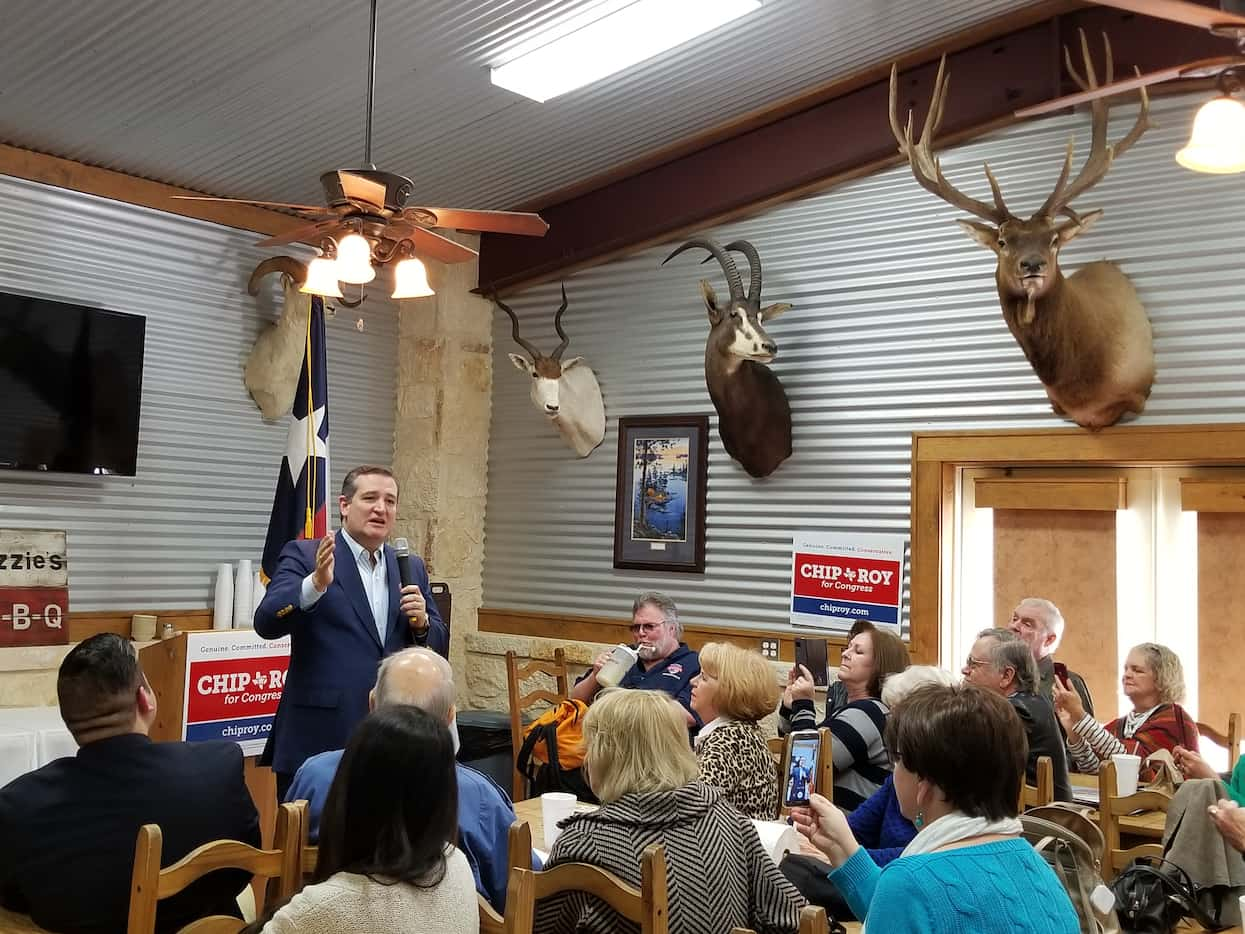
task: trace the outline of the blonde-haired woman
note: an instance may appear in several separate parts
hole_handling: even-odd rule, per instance
[[[779,809],[779,790],[773,761],[757,721],[770,713],[779,693],[774,670],[760,654],[729,643],[708,643],[700,651],[700,673],[692,682],[691,706],[704,724],[695,741],[701,782],[719,788],[727,800],[748,817],[761,820],[776,819]]]
[[[1135,754],[1145,759],[1160,749],[1174,750],[1178,747],[1197,752],[1199,736],[1194,719],[1179,705],[1185,694],[1183,671],[1179,657],[1168,647],[1154,643],[1143,643],[1132,648],[1126,657],[1122,678],[1123,692],[1133,704],[1132,712],[1101,726],[1085,711],[1079,694],[1054,679],[1053,692],[1057,716],[1067,735],[1069,754],[1079,772],[1096,773],[1101,763],[1114,754]],[[1141,774],[1144,781],[1153,778],[1153,771],[1148,769]]]
[[[736,926],[773,933],[798,931],[798,914],[805,902],[762,847],[751,821],[731,806],[717,789],[697,782],[697,760],[688,745],[684,710],[662,692],[632,689],[604,692],[595,702],[584,720],[585,766],[590,786],[603,804],[598,811],[576,814],[563,821],[545,868],[568,862],[588,862],[639,886],[641,851],[652,842],[665,846],[670,901],[668,914],[670,934],[729,934]],[[600,900],[580,892],[566,892],[538,902],[534,930],[538,934],[622,934],[636,929]]]

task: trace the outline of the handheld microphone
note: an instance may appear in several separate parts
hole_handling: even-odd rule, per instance
[[[408,540],[404,538],[398,538],[395,542],[395,552],[401,585],[404,587],[417,582],[413,578],[410,560],[410,550]]]

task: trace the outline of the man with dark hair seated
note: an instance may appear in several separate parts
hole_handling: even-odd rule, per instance
[[[205,842],[232,838],[258,847],[260,836],[257,813],[244,781],[240,747],[229,742],[154,743],[146,736],[156,718],[156,698],[140,668],[133,644],[114,634],[98,634],[73,647],[59,669],[57,688],[61,716],[80,747],[76,756],[59,759],[0,788],[0,902],[8,909],[29,914],[38,926],[56,932],[117,932],[126,928],[135,846],[139,828],[146,823],[159,824],[163,835],[162,866],[169,866]],[[157,931],[174,931],[200,917],[213,914],[240,916],[235,897],[251,878],[244,872],[224,869],[201,878],[179,894],[158,903]]]

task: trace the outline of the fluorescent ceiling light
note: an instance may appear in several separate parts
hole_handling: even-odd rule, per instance
[[[493,84],[541,102],[599,80],[697,37],[760,7],[762,0],[637,0],[602,16],[598,7],[569,31],[491,71]]]

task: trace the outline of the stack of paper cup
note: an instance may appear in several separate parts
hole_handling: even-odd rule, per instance
[[[1128,754],[1112,754],[1111,759],[1115,766],[1116,772],[1117,796],[1126,797],[1135,793],[1138,788],[1139,774],[1142,761],[1140,756]]]
[[[552,848],[553,844],[560,832],[557,823],[563,819],[570,816],[574,813],[577,801],[576,797],[572,794],[563,792],[549,792],[541,795],[542,818],[544,835],[544,847],[547,851]]]
[[[217,566],[213,608],[213,630],[226,630],[232,628],[234,609],[233,569],[231,564],[223,563]]]
[[[235,575],[233,619],[232,624],[234,629],[244,629],[253,627],[253,614],[254,610],[252,592],[254,577],[251,560],[242,559],[238,561]]]

